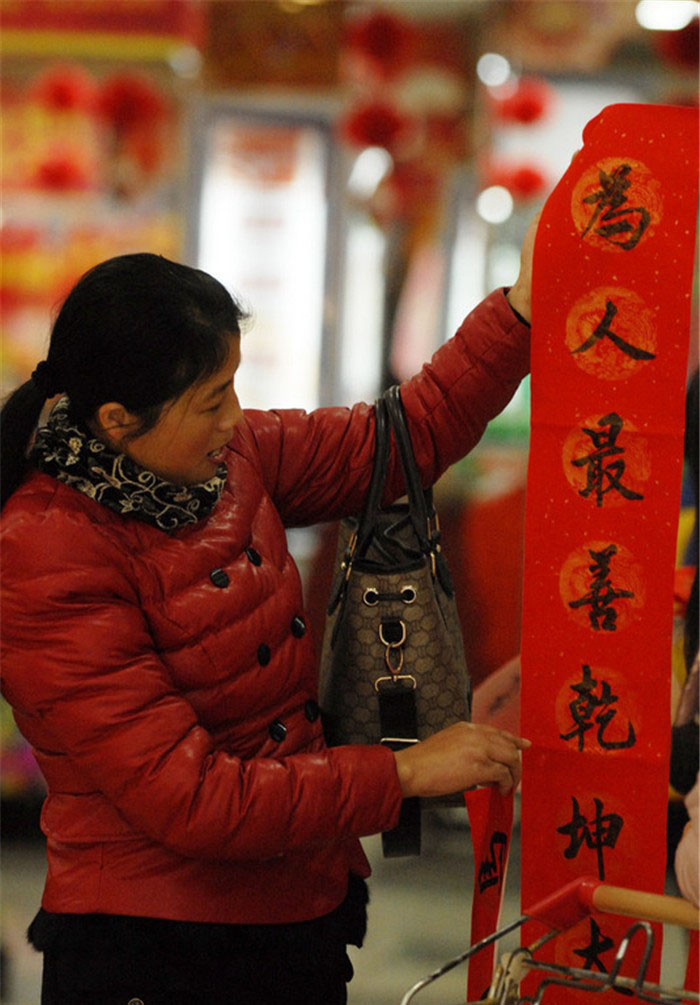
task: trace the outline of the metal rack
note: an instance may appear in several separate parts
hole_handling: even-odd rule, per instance
[[[522,926],[526,921],[539,921],[551,930],[529,946],[517,949],[505,955],[497,966],[488,994],[478,1005],[545,1005],[557,1003],[556,988],[595,993],[607,990],[615,990],[636,1000],[664,1005],[680,1005],[700,1002],[700,995],[693,991],[662,986],[646,980],[646,973],[654,942],[654,934],[650,922],[672,924],[695,930],[699,929],[700,913],[690,903],[682,899],[611,886],[589,877],[581,877],[529,908],[520,918],[471,947],[418,982],[404,994],[400,1005],[408,1005],[421,990],[488,946]],[[593,910],[636,918],[618,945],[614,962],[608,974],[538,960],[536,954],[546,943],[591,914]],[[642,953],[636,976],[622,976],[621,971],[633,942],[641,943]],[[521,980],[529,973],[537,973],[541,978],[535,990],[523,996],[520,991]]]

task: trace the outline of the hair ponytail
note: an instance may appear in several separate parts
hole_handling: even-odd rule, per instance
[[[6,400],[0,412],[0,508],[3,508],[6,502],[24,478],[27,468],[27,454],[31,439],[38,422],[46,400],[34,381],[30,379],[15,390]]]

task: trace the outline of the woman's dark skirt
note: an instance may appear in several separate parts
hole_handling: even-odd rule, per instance
[[[231,925],[190,923],[109,915],[62,915],[40,911],[29,928],[29,942],[44,955],[41,1005],[65,1005],[75,1001],[87,1005],[313,1005],[346,1005],[346,985],[354,973],[346,952],[347,944],[361,946],[366,928],[367,887],[364,881],[351,875],[347,899],[331,914],[306,922],[277,925]]]

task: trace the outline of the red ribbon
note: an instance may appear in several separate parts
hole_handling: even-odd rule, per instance
[[[465,798],[471,829],[474,860],[474,884],[471,923],[471,943],[472,947],[497,930],[504,890],[513,819],[513,795],[502,796],[494,785],[465,792]],[[494,944],[474,954],[469,963],[467,1001],[479,1000],[490,987],[493,973]]]

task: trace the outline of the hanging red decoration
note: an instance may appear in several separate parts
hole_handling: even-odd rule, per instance
[[[143,74],[130,72],[112,74],[104,83],[99,96],[99,110],[117,131],[148,124],[155,124],[166,118],[168,110],[166,99],[157,86]]]
[[[468,146],[467,116],[468,90],[461,34],[455,35],[453,22],[428,26],[384,9],[352,18],[345,29],[342,63],[352,102],[338,124],[339,139],[353,148],[381,147],[390,153],[394,166],[372,194],[363,197],[368,210],[381,226],[388,226],[401,219],[425,237],[431,227],[437,226],[438,203],[443,193],[442,183],[454,164],[464,159]]]
[[[39,164],[35,172],[34,181],[37,188],[47,191],[61,192],[86,190],[91,184],[90,173],[86,167],[75,155],[67,153],[49,155],[44,161]]]
[[[523,201],[540,196],[547,186],[548,180],[544,173],[535,165],[524,163],[519,165],[509,166],[494,166],[487,172],[486,183],[493,186],[498,185],[507,189],[516,201]]]
[[[97,85],[91,74],[83,68],[72,64],[53,65],[37,76],[30,86],[29,93],[32,98],[48,109],[55,111],[77,110],[90,111],[94,108],[97,96]]]
[[[397,144],[410,132],[412,123],[410,119],[402,114],[393,106],[385,102],[375,101],[353,107],[340,123],[340,132],[343,139],[352,145],[361,147],[379,146],[391,151],[395,149]]]
[[[502,98],[494,97],[493,108],[496,118],[506,123],[529,125],[540,120],[550,108],[552,100],[552,92],[546,82],[538,78],[526,77],[520,80],[514,93]]]
[[[655,43],[658,51],[666,61],[679,68],[693,70],[697,73],[700,47],[699,42],[699,20],[696,18],[683,28],[675,31],[658,31],[653,33]]]
[[[384,78],[394,77],[413,61],[417,40],[416,30],[410,22],[386,11],[381,11],[350,23],[346,30],[346,42],[349,50],[369,61],[374,71]]]

